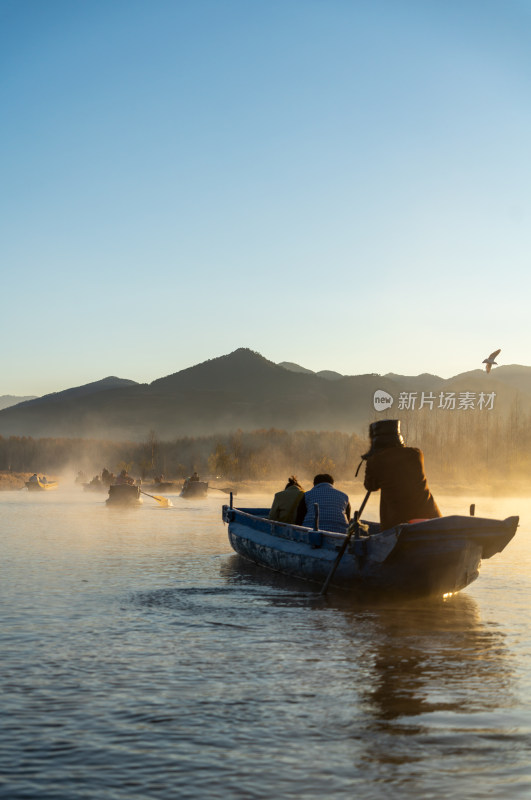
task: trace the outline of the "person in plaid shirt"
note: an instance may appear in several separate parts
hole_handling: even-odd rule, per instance
[[[348,496],[344,493],[334,488],[334,478],[329,474],[319,474],[314,477],[312,489],[305,493],[299,504],[297,511],[296,524],[306,527],[313,527],[315,515],[314,504],[317,503],[319,507],[319,529],[333,532],[346,533],[351,515],[351,508]]]

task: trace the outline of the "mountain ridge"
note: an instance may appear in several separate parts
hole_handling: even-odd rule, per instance
[[[423,394],[437,398],[443,393],[496,393],[496,408],[505,414],[517,397],[523,408],[531,410],[531,367],[516,365],[497,367],[488,374],[483,370],[475,370],[445,379],[425,373],[418,376],[363,374],[330,378],[303,368],[299,372],[285,367],[286,362],[276,364],[249,348],[239,348],[231,353],[213,358],[145,384],[112,376],[95,382],[31,400],[0,410],[0,435],[100,438],[142,440],[151,429],[164,439],[212,434],[237,430],[280,428],[288,430],[335,430],[353,433],[365,432],[367,424],[382,415],[374,410],[373,399],[375,390],[383,390],[395,398],[390,415],[400,416],[406,408],[399,403],[413,396],[418,408]]]
[[[6,395],[2,395],[0,398],[0,410],[11,407],[20,403],[25,402],[36,399],[36,396],[20,396]]]
[[[129,379],[122,379],[115,376],[109,376],[103,379],[56,392],[49,393],[39,397],[30,398],[22,402],[24,405],[35,404],[60,400],[66,398],[78,397],[91,394],[131,385],[137,385],[137,382]]]

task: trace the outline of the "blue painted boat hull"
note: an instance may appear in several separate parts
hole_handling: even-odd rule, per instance
[[[449,594],[463,589],[478,577],[481,561],[501,551],[513,537],[518,525],[518,517],[496,520],[457,515],[401,525],[381,533],[376,523],[367,523],[367,535],[351,540],[336,570],[331,585],[354,592],[414,596],[428,596]],[[224,505],[222,515],[227,524],[230,544],[237,553],[264,567],[323,585],[346,536],[267,520],[268,509],[236,509]]]

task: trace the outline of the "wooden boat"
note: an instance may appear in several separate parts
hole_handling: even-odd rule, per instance
[[[180,489],[180,484],[178,484],[174,481],[156,481],[152,483],[143,484],[143,489],[149,489],[149,491],[165,491],[170,492],[174,490],[176,491]]]
[[[378,523],[363,522],[359,538],[352,537],[331,581],[331,586],[349,590],[362,597],[387,595],[412,596],[441,596],[460,591],[478,577],[480,562],[502,551],[515,534],[520,519],[516,516],[501,520],[455,515],[399,525],[382,533]],[[323,585],[335,561],[346,535],[267,520],[269,509],[257,508],[237,509],[223,505],[222,518],[227,523],[230,544],[237,553],[264,567]]]
[[[108,491],[109,486],[101,482],[95,483],[89,482],[91,483],[83,483],[83,491],[90,492],[101,492]]]
[[[107,505],[112,506],[134,506],[140,506],[144,501],[140,495],[140,487],[135,485],[127,484],[111,484],[109,487],[109,495],[106,501]]]
[[[52,490],[57,489],[58,485],[58,481],[52,481],[42,482],[40,479],[36,481],[30,481],[24,482],[29,491],[48,491]]]
[[[208,489],[208,482],[202,481],[195,481],[188,479],[184,482],[180,494],[180,496],[184,498],[193,498],[206,497]]]

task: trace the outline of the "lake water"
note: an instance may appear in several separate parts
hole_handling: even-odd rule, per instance
[[[141,508],[116,511],[105,506],[104,496],[59,488],[55,493],[29,494],[26,491],[0,493],[1,717],[0,796],[7,800],[77,800],[78,798],[531,798],[531,501],[478,499],[437,498],[445,513],[468,513],[468,503],[475,499],[477,516],[503,517],[521,514],[520,530],[504,552],[483,563],[478,581],[452,599],[403,605],[354,605],[337,593],[320,600],[309,585],[264,572],[232,553],[221,517],[224,496],[217,492],[201,502],[173,498],[174,508],[164,509],[148,498]],[[242,497],[241,506],[267,505],[272,498]]]

